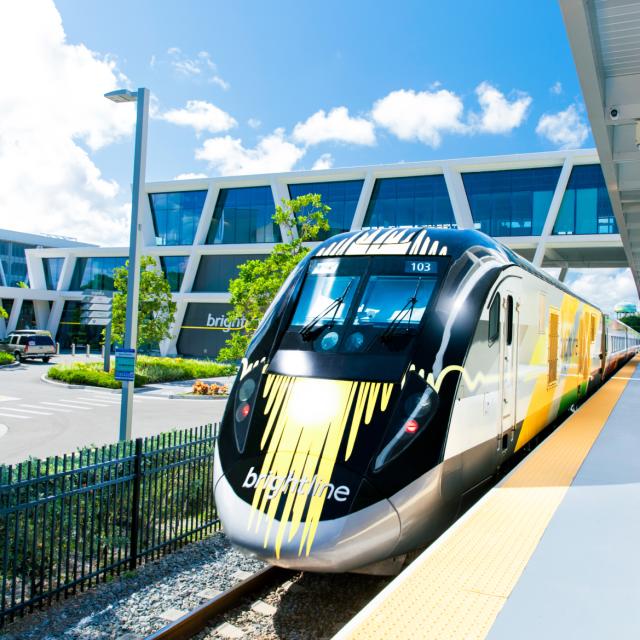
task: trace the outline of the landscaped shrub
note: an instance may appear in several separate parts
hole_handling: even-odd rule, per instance
[[[9,364],[13,363],[14,359],[13,355],[9,353],[5,352],[0,352],[0,366]]]
[[[207,377],[216,377],[234,375],[237,369],[232,365],[224,365],[209,361],[199,361],[180,358],[159,358],[147,356],[139,356],[136,365],[135,387],[139,387],[148,384],[185,380]],[[95,386],[117,389],[121,388],[121,382],[114,380],[114,367],[109,373],[103,372],[102,363],[96,362],[85,363],[79,362],[68,365],[57,365],[49,369],[48,377],[65,383]]]

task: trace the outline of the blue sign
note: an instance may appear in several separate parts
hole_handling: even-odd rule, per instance
[[[438,261],[432,261],[407,260],[405,263],[405,267],[404,269],[405,273],[428,274],[436,274],[438,271]]]
[[[115,379],[122,381],[134,381],[135,377],[135,365],[136,353],[135,349],[128,349],[116,348],[115,352]]]

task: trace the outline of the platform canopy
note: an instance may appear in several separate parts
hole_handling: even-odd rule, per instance
[[[591,126],[625,253],[637,287],[640,293],[640,0],[559,0],[563,15]]]

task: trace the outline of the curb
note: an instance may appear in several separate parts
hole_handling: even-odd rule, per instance
[[[121,389],[113,389],[109,388],[90,385],[83,385],[59,382],[52,379],[48,378],[46,373],[41,376],[41,381],[52,385],[70,389],[98,389],[102,391],[117,394],[121,394]],[[139,393],[141,389],[134,389],[134,393]]]
[[[22,364],[18,362],[14,362],[8,364],[0,365],[0,369],[4,369],[17,368]]]

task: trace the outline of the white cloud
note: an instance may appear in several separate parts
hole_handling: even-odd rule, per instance
[[[201,100],[189,100],[184,108],[180,109],[172,109],[159,116],[162,119],[180,126],[188,126],[193,127],[198,134],[204,131],[212,133],[217,133],[231,129],[237,125],[237,121],[229,114],[218,107],[208,102]]]
[[[195,158],[207,162],[211,168],[217,171],[222,175],[233,175],[274,172],[291,170],[300,158],[305,154],[305,150],[286,140],[283,129],[278,128],[271,134],[260,139],[254,148],[245,148],[240,139],[227,136],[207,139],[200,148],[196,149]]]
[[[259,119],[255,118],[249,118],[247,122],[248,126],[254,129],[258,129],[261,125],[261,121]]]
[[[316,160],[312,167],[313,170],[320,170],[329,169],[333,167],[333,156],[329,153],[324,153]]]
[[[615,305],[619,303],[628,302],[640,305],[634,281],[629,269],[577,269],[569,271],[566,284],[576,293],[597,305],[605,311],[612,313]]]
[[[219,86],[224,90],[228,90],[230,87],[229,83],[220,76],[216,65],[207,51],[200,51],[195,57],[191,58],[184,54],[180,48],[176,47],[171,47],[166,51],[170,58],[170,65],[178,74],[184,77],[201,79]]]
[[[520,126],[526,117],[528,109],[532,101],[530,96],[522,92],[515,92],[512,100],[508,99],[502,92],[487,82],[482,82],[475,90],[481,109],[481,113],[472,113],[469,117],[469,123],[473,132],[498,134],[507,133]]]
[[[575,105],[573,104],[563,111],[551,114],[545,114],[540,118],[536,128],[536,133],[545,138],[560,148],[565,149],[578,148],[584,143],[589,134],[589,129],[587,124]]]
[[[341,106],[333,109],[327,113],[321,109],[309,117],[305,122],[297,123],[293,131],[293,138],[296,142],[308,145],[312,145],[330,141],[364,145],[375,145],[375,135],[373,123],[363,118],[350,116],[347,107]]]
[[[562,93],[563,89],[562,83],[560,81],[556,81],[550,88],[549,90],[552,94],[556,95],[560,95]]]
[[[416,140],[435,148],[441,144],[443,133],[451,132],[462,133],[466,131],[466,127],[462,120],[464,109],[462,100],[453,92],[443,89],[419,92],[401,89],[392,92],[375,103],[372,112],[372,117],[378,125],[387,129],[400,139],[409,141]]]
[[[11,90],[0,92],[0,227],[26,231],[69,235],[86,241],[109,244],[122,244],[127,240],[129,215],[128,193],[121,193],[117,183],[102,176],[84,146],[94,151],[132,133],[136,113],[132,105],[117,105],[103,98],[104,93],[128,84],[112,58],[95,53],[82,44],[76,45],[67,43],[60,15],[52,1],[40,0],[37,4],[20,2],[0,3],[0,58],[20,62],[0,64],[0,85]]]
[[[209,177],[204,173],[200,173],[188,172],[177,175],[172,179],[176,180],[182,180],[199,179]]]

